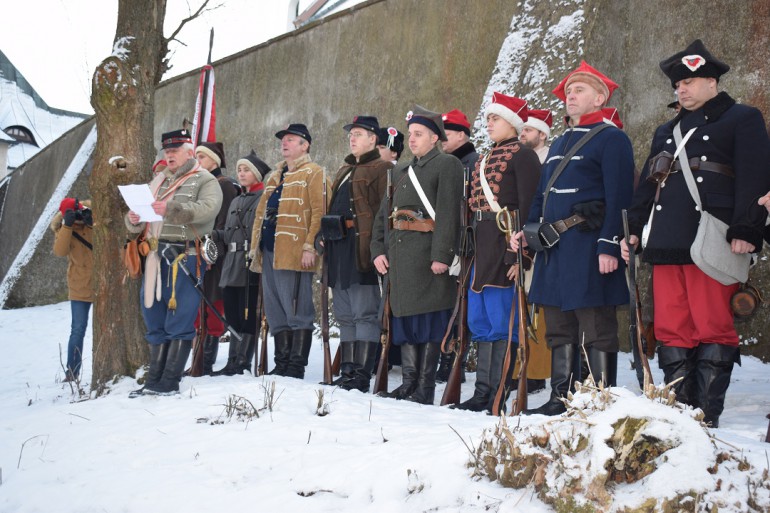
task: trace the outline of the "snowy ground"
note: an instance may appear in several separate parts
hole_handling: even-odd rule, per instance
[[[128,392],[137,387],[133,379],[122,379],[105,398],[76,402],[68,385],[60,383],[59,344],[65,352],[69,328],[69,304],[65,303],[41,307],[0,311],[0,477],[0,512],[55,512],[258,511],[344,511],[538,512],[552,511],[528,493],[469,478],[468,451],[453,430],[477,443],[484,429],[496,426],[496,419],[484,415],[394,401],[317,385],[323,374],[320,344],[314,346],[306,379],[235,377],[183,379],[180,396],[128,399]],[[763,443],[770,403],[770,368],[756,359],[744,358],[743,367],[736,370],[717,437],[743,450],[754,464],[765,460],[770,445]],[[263,406],[265,387],[275,380],[277,397],[272,414],[266,411],[250,422],[229,421],[221,414],[230,394],[247,397],[257,408]],[[626,364],[629,355],[621,355],[620,385],[638,393],[635,378]],[[317,391],[323,387],[330,411],[325,417],[316,416]],[[85,384],[90,380],[91,335],[86,339]],[[547,391],[529,397],[535,407],[546,400]],[[463,388],[463,399],[472,395],[473,374]],[[224,364],[228,347],[222,344],[217,368]],[[397,369],[390,374],[391,388],[401,381]],[[543,418],[522,418],[522,424],[542,422]],[[662,377],[653,361],[656,383]],[[223,425],[198,421],[223,419]]]

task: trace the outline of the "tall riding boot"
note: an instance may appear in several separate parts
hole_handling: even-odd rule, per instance
[[[293,335],[290,356],[286,376],[300,379],[304,379],[305,369],[308,363],[309,354],[312,343],[312,330],[306,329],[302,330],[294,330]]]
[[[219,336],[207,335],[203,345],[203,375],[213,375],[213,366],[217,358],[219,346]]]
[[[439,359],[441,352],[439,343],[427,343],[419,345],[419,370],[418,385],[414,392],[406,400],[432,406],[434,402],[436,379],[436,375]]]
[[[274,356],[275,368],[268,373],[270,375],[287,376],[288,367],[290,358],[293,338],[293,331],[289,330],[286,330],[273,334],[274,342]]]
[[[170,342],[166,363],[161,379],[154,387],[146,386],[145,394],[153,394],[168,395],[178,393],[180,383],[184,369],[191,351],[192,341],[175,339]]]
[[[382,396],[396,399],[398,400],[405,399],[414,392],[417,386],[419,357],[418,345],[414,344],[404,344],[400,346],[402,377],[402,384],[391,392],[387,392],[381,393]]]
[[[548,402],[538,408],[529,410],[525,410],[521,413],[528,414],[539,414],[551,416],[558,415],[566,411],[566,407],[561,399],[566,397],[571,387],[575,370],[579,370],[580,360],[577,350],[577,346],[572,344],[567,344],[558,346],[552,348],[551,357],[552,362],[551,387],[551,396]]]
[[[508,340],[500,340],[492,343],[492,348],[491,363],[489,377],[489,383],[490,395],[485,409],[490,413],[492,412],[494,400],[498,389],[502,380],[502,375],[505,358],[508,346]],[[512,346],[511,359],[510,365],[513,366],[515,363],[516,348]],[[506,396],[503,401],[503,411],[505,411],[505,403],[508,401]]]
[[[594,382],[598,387],[601,382],[606,387],[612,387],[617,385],[617,353],[601,351],[590,346],[587,349],[587,359]]]
[[[659,368],[663,370],[664,374],[664,382],[668,384],[680,378],[683,378],[677,384],[673,385],[672,389],[676,395],[676,400],[680,402],[698,408],[697,395],[695,391],[696,380],[695,376],[696,356],[696,349],[660,345],[658,348],[658,358]]]
[[[370,384],[376,355],[380,346],[379,342],[356,341],[354,344],[355,357],[354,358],[354,373],[353,378],[342,384],[341,388],[348,390],[358,390],[364,393],[368,392],[370,388]]]
[[[235,374],[241,374],[245,371],[251,371],[254,357],[256,342],[256,335],[247,333],[242,333],[242,341],[239,343],[238,352],[235,365]]]
[[[436,376],[436,383],[447,383],[454,361],[455,353],[453,352],[445,353],[441,352],[439,362],[439,367]]]
[[[170,343],[167,342],[162,344],[148,344],[150,353],[149,366],[147,373],[145,375],[145,385],[141,388],[130,392],[129,398],[135,398],[144,394],[147,385],[156,386],[160,380],[164,370],[167,358],[168,350]]]
[[[355,372],[355,346],[356,342],[348,341],[350,342],[340,342],[340,376],[336,379],[332,381],[332,385],[341,386],[346,382],[354,378]]]
[[[231,335],[229,345],[227,364],[221,369],[210,374],[213,376],[221,376],[219,375],[231,376],[236,373],[236,363],[240,342],[235,337]]]
[[[704,413],[704,423],[709,424],[714,428],[719,427],[719,418],[724,408],[724,403],[726,392],[729,386],[734,363],[740,363],[739,347],[710,343],[701,343],[698,347],[696,353],[696,388],[699,405]]]
[[[464,410],[479,412],[485,410],[488,404],[491,390],[490,372],[492,364],[493,347],[493,343],[489,342],[478,342],[476,377],[474,395],[469,399],[450,408]]]

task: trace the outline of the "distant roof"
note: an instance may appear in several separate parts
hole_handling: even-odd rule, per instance
[[[0,132],[14,126],[23,127],[31,133],[37,145],[22,142],[11,147],[8,152],[8,167],[12,169],[18,167],[46,146],[91,115],[51,107],[44,101],[25,78],[10,61],[4,53],[0,50]],[[4,131],[2,140],[6,140]]]

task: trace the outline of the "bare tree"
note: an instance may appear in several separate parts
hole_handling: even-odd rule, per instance
[[[203,0],[199,9],[184,20],[168,39],[163,37],[163,27],[166,11],[166,0],[119,0],[117,28],[112,53],[95,70],[92,82],[91,104],[96,113],[97,141],[90,184],[94,217],[94,283],[95,295],[93,319],[94,332],[92,389],[100,395],[106,391],[106,386],[117,376],[133,376],[137,369],[148,360],[139,300],[140,280],[124,280],[125,271],[120,258],[126,232],[123,221],[126,208],[117,190],[118,185],[149,181],[155,151],[153,141],[155,89],[169,65],[167,57],[169,42],[175,39],[182,27],[204,11],[209,0]]]

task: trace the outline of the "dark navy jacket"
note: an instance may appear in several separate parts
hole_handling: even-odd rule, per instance
[[[758,197],[770,190],[770,142],[763,117],[756,108],[738,104],[726,93],[722,92],[699,109],[692,112],[682,109],[674,119],[663,124],[656,131],[651,145],[650,158],[665,150],[672,154],[677,150],[672,131],[679,121],[683,138],[692,127],[697,127],[685,146],[687,157],[729,166],[735,174],[734,178],[713,171],[693,170],[704,209],[729,225],[726,243],[734,239],[745,240],[761,250],[766,210],[756,204]],[[644,167],[629,216],[631,232],[639,237],[652,209],[656,208],[648,241],[642,257],[644,261],[654,264],[675,265],[692,264],[690,248],[695,237],[700,217],[681,171],[670,174],[661,188],[658,204],[653,206],[657,185],[649,180],[649,157]]]
[[[598,231],[582,232],[576,226],[562,234],[561,239],[557,245],[537,255],[529,299],[534,303],[558,307],[565,311],[591,307],[618,305],[628,303],[628,293],[618,240],[622,230],[621,210],[630,206],[633,191],[634,165],[632,144],[626,134],[612,125],[598,134],[579,150],[555,182],[547,200],[544,221],[552,222],[568,218],[572,213],[575,204],[596,200],[604,201],[606,206],[605,221]],[[537,222],[541,216],[544,190],[555,169],[575,143],[592,128],[604,122],[601,113],[592,113],[581,118],[581,125],[569,129],[553,143],[543,167],[538,189],[530,209],[529,222]],[[617,271],[603,275],[599,271],[598,257],[602,253],[618,258],[619,264]]]

